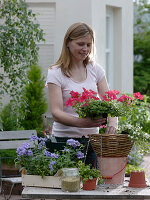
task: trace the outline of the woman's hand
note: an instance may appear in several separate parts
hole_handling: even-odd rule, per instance
[[[79,122],[78,126],[84,128],[99,127],[105,123],[106,123],[107,119],[105,118],[95,119],[91,120],[91,119],[87,117],[88,118],[78,118]]]
[[[106,134],[116,134],[117,133],[117,129],[113,126],[107,126],[105,133]]]
[[[63,101],[62,92],[60,87],[54,84],[49,83],[48,85],[49,91],[50,107],[51,113],[53,117],[54,121],[61,123],[65,125],[70,126],[84,128],[98,127],[102,125],[102,124],[106,122],[106,118],[103,118],[91,120],[90,118],[81,118],[73,116],[63,111]]]

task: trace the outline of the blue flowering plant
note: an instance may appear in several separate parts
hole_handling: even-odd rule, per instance
[[[20,171],[21,171],[26,168],[27,174],[32,175],[39,175],[43,177],[46,176],[52,176],[56,174],[57,172],[63,168],[68,168],[75,167],[79,166],[77,165],[78,161],[83,159],[84,158],[84,154],[82,151],[84,146],[77,141],[72,139],[68,139],[66,143],[66,145],[63,150],[52,153],[48,151],[45,144],[46,138],[40,138],[36,136],[32,136],[29,140],[34,141],[35,146],[32,150],[29,143],[24,143],[18,148],[17,149],[17,157],[15,160],[16,168],[18,165],[21,166]]]

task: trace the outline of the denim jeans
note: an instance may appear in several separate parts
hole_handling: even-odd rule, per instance
[[[89,144],[89,145],[86,157],[85,162],[85,164],[88,164],[86,165],[91,164],[91,167],[93,167],[97,168],[97,158],[96,154],[93,149],[90,143]]]

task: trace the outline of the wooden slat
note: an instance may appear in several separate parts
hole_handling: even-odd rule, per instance
[[[0,144],[0,149],[16,149],[22,145],[22,144],[28,142],[26,143],[30,143],[32,149],[34,147],[34,143],[29,141],[30,140],[17,140],[15,141],[1,141]]]
[[[33,175],[22,175],[22,185],[25,186],[31,186],[44,187],[57,188],[61,188],[61,176],[45,176],[43,179],[41,176]]]
[[[37,135],[36,130],[21,130],[17,131],[0,131],[0,140],[4,140],[17,139],[24,139],[28,138],[27,139],[31,137],[33,135]]]

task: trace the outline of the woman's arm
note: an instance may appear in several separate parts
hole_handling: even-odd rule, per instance
[[[60,87],[54,84],[50,83],[48,85],[49,91],[50,107],[51,111],[54,121],[61,123],[68,126],[72,126],[86,128],[94,127],[98,127],[107,121],[105,120],[107,119],[100,118],[102,119],[98,119],[92,120],[89,118],[81,118],[75,117],[63,111],[63,104],[62,91]]]
[[[104,133],[109,134],[115,134],[117,132],[118,122],[118,118],[116,117],[108,117],[109,124],[106,129],[106,132]],[[101,99],[103,99],[102,95],[105,95],[105,92],[108,91],[109,91],[109,89],[107,81],[105,75],[102,80],[99,82],[98,83],[98,93]]]

